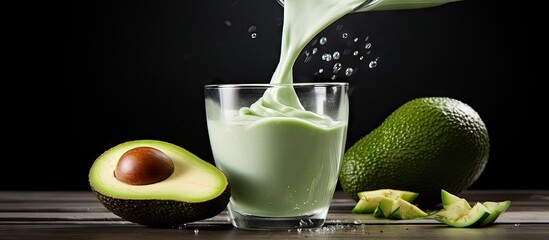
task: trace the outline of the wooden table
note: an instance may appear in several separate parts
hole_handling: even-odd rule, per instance
[[[326,224],[323,228],[312,230],[305,229],[301,230],[254,231],[237,229],[232,226],[225,211],[213,218],[167,229],[157,229],[139,225],[125,221],[105,209],[90,191],[44,191],[40,192],[26,191],[0,191],[0,239],[130,239],[134,240],[151,239],[155,240],[184,239],[315,239],[319,238],[354,239],[394,239],[398,238],[417,239],[549,239],[549,190],[469,190],[460,195],[472,202],[483,201],[496,201],[511,200],[512,204],[508,210],[501,215],[492,226],[481,228],[453,228],[438,222],[431,217],[412,220],[394,220],[375,218],[368,214],[352,214],[351,210],[355,203],[342,192],[336,192],[331,206]]]

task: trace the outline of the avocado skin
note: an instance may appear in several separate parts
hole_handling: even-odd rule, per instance
[[[203,202],[193,202],[193,203],[171,200],[156,200],[158,199],[144,200],[120,199],[104,195],[92,188],[92,190],[104,207],[123,219],[131,222],[156,228],[170,228],[176,225],[197,221],[213,217],[225,210],[230,198],[230,188],[228,184],[224,191],[220,195],[213,199]]]
[[[339,177],[341,187],[350,197],[358,201],[357,192],[385,188],[400,189],[419,193],[415,203],[424,208],[434,207],[441,202],[440,190],[445,189],[451,192],[458,194],[470,187],[483,171],[488,160],[490,146],[488,132],[485,125],[475,111],[469,106],[458,100],[445,97],[425,97],[411,100],[400,107],[388,116],[380,125],[354,144],[345,152]]]

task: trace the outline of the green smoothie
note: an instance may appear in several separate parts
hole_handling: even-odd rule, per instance
[[[217,165],[223,171],[227,173],[231,183],[232,205],[242,213],[260,216],[302,216],[325,210],[330,203],[335,189],[338,176],[340,161],[344,148],[345,143],[346,123],[342,122],[329,126],[319,125],[313,122],[293,117],[268,117],[250,121],[220,122],[209,122],[210,136],[213,150]]]

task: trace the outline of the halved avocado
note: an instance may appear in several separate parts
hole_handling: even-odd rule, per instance
[[[89,172],[89,182],[91,189],[96,195],[99,201],[110,211],[128,221],[153,227],[167,227],[205,219],[215,216],[225,209],[230,197],[229,181],[222,171],[183,148],[167,142],[155,140],[136,140],[122,143],[106,151],[95,160]]]

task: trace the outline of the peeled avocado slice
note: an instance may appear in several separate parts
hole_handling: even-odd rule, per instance
[[[214,166],[181,147],[166,142],[154,140],[136,140],[120,144],[106,151],[95,160],[89,172],[89,182],[91,189],[96,195],[99,201],[110,211],[128,221],[154,227],[168,227],[213,217],[225,209],[230,197],[229,182],[223,172]],[[140,176],[149,176],[141,172],[151,169],[150,164],[145,161],[146,157],[139,155],[123,158],[131,150],[140,148],[155,149],[150,158],[154,158],[156,152],[164,156],[164,160],[173,162],[172,172],[168,172],[165,178],[152,183],[136,183]],[[125,174],[130,180],[126,182],[115,176],[115,169],[119,175]],[[129,160],[129,165],[122,166],[122,159]],[[140,164],[146,166],[138,169]]]

